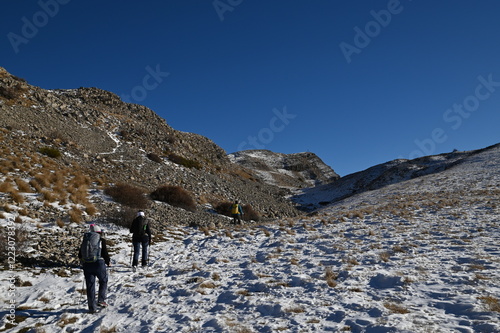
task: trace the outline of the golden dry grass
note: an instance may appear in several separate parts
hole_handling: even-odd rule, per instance
[[[337,282],[336,281],[338,277],[338,275],[334,272],[333,271],[331,267],[327,267],[325,270],[325,279],[328,286],[333,288],[337,286]]]
[[[395,303],[391,303],[388,302],[384,303],[384,305],[385,309],[386,308],[393,313],[402,314],[406,314],[410,312],[408,309],[402,306]]]

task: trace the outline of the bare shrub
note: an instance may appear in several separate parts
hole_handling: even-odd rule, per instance
[[[256,211],[253,208],[250,204],[246,204],[248,205],[243,205],[243,213],[244,211],[243,219],[247,221],[251,220],[258,221],[260,220],[260,214]]]
[[[58,149],[50,147],[41,147],[39,150],[40,153],[49,157],[54,158],[58,158],[61,156],[61,152]]]
[[[147,158],[154,162],[158,163],[162,163],[163,161],[157,154],[153,153],[149,153],[145,156],[147,156]]]
[[[138,209],[144,209],[148,207],[149,203],[144,191],[142,189],[126,184],[119,184],[109,187],[104,190],[104,194],[111,196],[115,201],[125,206]]]
[[[172,186],[166,185],[158,188],[150,194],[151,199],[164,202],[169,204],[173,206],[182,208],[186,210],[194,212],[196,209],[196,205],[190,193],[185,190],[179,186]]]
[[[185,158],[181,156],[172,153],[168,155],[169,160],[173,162],[174,163],[181,165],[188,168],[193,168],[200,169],[203,167],[202,166],[199,162]]]
[[[231,207],[232,203],[227,201],[222,201],[224,202],[219,202],[213,205],[215,211],[219,214],[227,216],[231,216]]]

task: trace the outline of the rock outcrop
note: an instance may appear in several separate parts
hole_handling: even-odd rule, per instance
[[[293,189],[312,187],[333,182],[341,178],[331,167],[327,165],[314,153],[308,152],[289,154],[276,153],[268,150],[248,150],[229,154],[229,158],[236,163],[248,169],[252,170],[261,181],[275,185],[282,188]]]

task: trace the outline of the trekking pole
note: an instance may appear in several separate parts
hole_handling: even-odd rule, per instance
[[[80,295],[79,302],[81,305],[84,301],[83,295],[85,286],[85,274],[82,279],[82,287],[80,291]]]
[[[151,241],[148,245],[147,260],[147,265],[149,268],[149,258],[151,250]]]
[[[130,258],[130,266],[132,266],[132,257],[133,245],[133,243],[131,247]]]

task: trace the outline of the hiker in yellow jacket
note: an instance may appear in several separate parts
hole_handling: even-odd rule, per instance
[[[231,212],[233,219],[233,223],[235,224],[239,223],[240,224],[242,223],[241,216],[243,215],[243,211],[241,206],[238,202],[237,199],[231,206]]]

